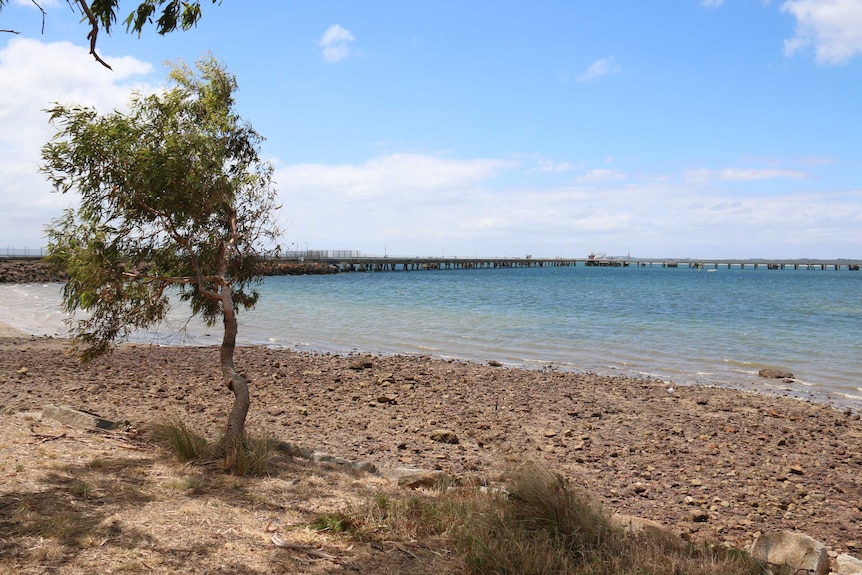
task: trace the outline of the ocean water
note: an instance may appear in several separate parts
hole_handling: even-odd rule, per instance
[[[345,353],[354,351],[389,354],[420,354],[482,362],[494,359],[506,365],[661,378],[669,383],[715,385],[792,395],[862,409],[862,272],[811,270],[721,269],[711,272],[682,268],[608,268],[562,267],[481,270],[409,271],[267,278],[259,288],[262,297],[256,310],[240,313],[239,342],[313,351]],[[64,334],[63,315],[59,308],[61,286],[57,284],[0,285],[0,319],[31,334]],[[185,309],[179,304],[169,322],[152,332],[135,335],[133,339],[170,345],[219,343],[221,329],[186,320]],[[765,366],[791,371],[798,380],[790,383],[760,379],[756,373]]]

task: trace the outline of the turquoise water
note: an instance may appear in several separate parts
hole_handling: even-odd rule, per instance
[[[862,407],[862,273],[852,271],[720,269],[712,273],[685,268],[597,268],[577,267],[363,273],[267,278],[260,288],[262,297],[258,308],[240,315],[240,339],[244,342],[315,351],[429,354],[438,357],[485,361],[493,359],[508,365],[627,375],[649,375],[675,383],[695,383],[774,391]],[[32,333],[49,333],[63,316],[57,310],[59,286],[2,286],[6,308],[0,307],[1,319]],[[221,334],[193,322],[181,338],[175,335],[183,323],[178,315],[173,324],[158,331],[164,343],[217,343]],[[797,383],[769,382],[755,375],[762,367],[776,367],[795,373]]]

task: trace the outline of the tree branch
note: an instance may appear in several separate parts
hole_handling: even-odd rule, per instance
[[[37,0],[31,0],[32,4],[36,6],[40,11],[42,15],[42,22],[41,33],[44,34],[45,25],[46,17],[46,11],[35,1]]]
[[[93,55],[96,60],[108,69],[112,70],[111,66],[104,61],[96,52],[96,43],[99,29],[98,22],[92,13],[86,0],[77,0],[88,20],[91,25],[91,29],[87,36],[90,41],[90,54]]]
[[[138,280],[148,282],[160,282],[176,284],[197,284],[201,281],[208,282],[217,282],[223,279],[219,276],[151,276],[143,274],[138,274],[127,272],[122,275],[133,280]]]

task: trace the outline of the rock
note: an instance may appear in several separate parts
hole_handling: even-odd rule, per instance
[[[400,468],[383,469],[379,471],[386,479],[396,484],[400,487],[404,487],[414,489],[422,487],[429,488],[433,487],[447,480],[448,476],[444,472],[437,470],[432,471],[413,468],[402,467]]]
[[[829,571],[829,559],[827,550],[823,544],[804,534],[787,531],[782,531],[763,534],[759,535],[752,545],[750,552],[754,558],[770,564],[788,566],[792,572],[805,572],[815,575],[827,575]]]
[[[99,429],[112,430],[117,428],[118,424],[94,414],[76,409],[68,406],[45,405],[42,410],[42,418],[52,419],[68,426],[83,429]]]
[[[433,441],[441,443],[452,444],[458,444],[459,440],[457,436],[454,431],[446,429],[437,429],[439,430],[432,431],[429,437]]]
[[[494,367],[501,367],[504,365],[498,361],[494,360],[490,360],[487,362],[489,366]]]
[[[376,474],[378,471],[377,467],[372,462],[364,461],[360,461],[353,464],[353,468],[358,471],[361,471],[370,474]]]
[[[397,398],[393,396],[387,395],[380,395],[382,396],[378,396],[376,401],[379,403],[386,404],[396,404],[397,402]]]
[[[709,514],[707,511],[700,509],[696,509],[689,512],[687,517],[689,521],[700,523],[704,523],[709,521]]]
[[[314,452],[311,458],[313,462],[320,463],[330,463],[335,465],[346,466],[350,466],[353,464],[347,460],[327,453],[321,452]]]
[[[623,530],[634,535],[638,535],[645,532],[652,532],[665,534],[671,536],[676,536],[671,530],[657,522],[651,520],[630,515],[620,514],[615,514],[610,517],[610,525],[615,528]]]
[[[794,375],[792,373],[785,371],[769,368],[764,368],[759,371],[758,374],[761,377],[771,379],[794,379]]]
[[[366,357],[353,357],[349,362],[347,367],[352,370],[357,370],[369,369],[373,367],[373,363],[370,358]]]
[[[848,554],[839,554],[835,560],[836,568],[836,573],[839,575],[856,575],[862,573],[862,561]]]
[[[52,265],[39,261],[4,260],[0,262],[0,283],[40,283],[64,281],[68,277],[66,273],[53,270]]]

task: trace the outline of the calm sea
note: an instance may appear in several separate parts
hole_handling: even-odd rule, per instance
[[[389,272],[267,278],[260,288],[262,298],[256,310],[240,314],[240,341],[308,351],[419,354],[480,361],[497,360],[507,365],[654,377],[676,384],[707,384],[791,394],[862,409],[862,273],[849,271],[722,269],[712,272],[683,268],[558,268]],[[32,334],[63,334],[63,314],[59,311],[60,285],[0,285],[0,319]],[[209,329],[176,313],[169,324],[134,339],[170,344],[215,344],[221,339],[218,327]],[[798,382],[766,381],[755,374],[765,366],[792,371]]]

